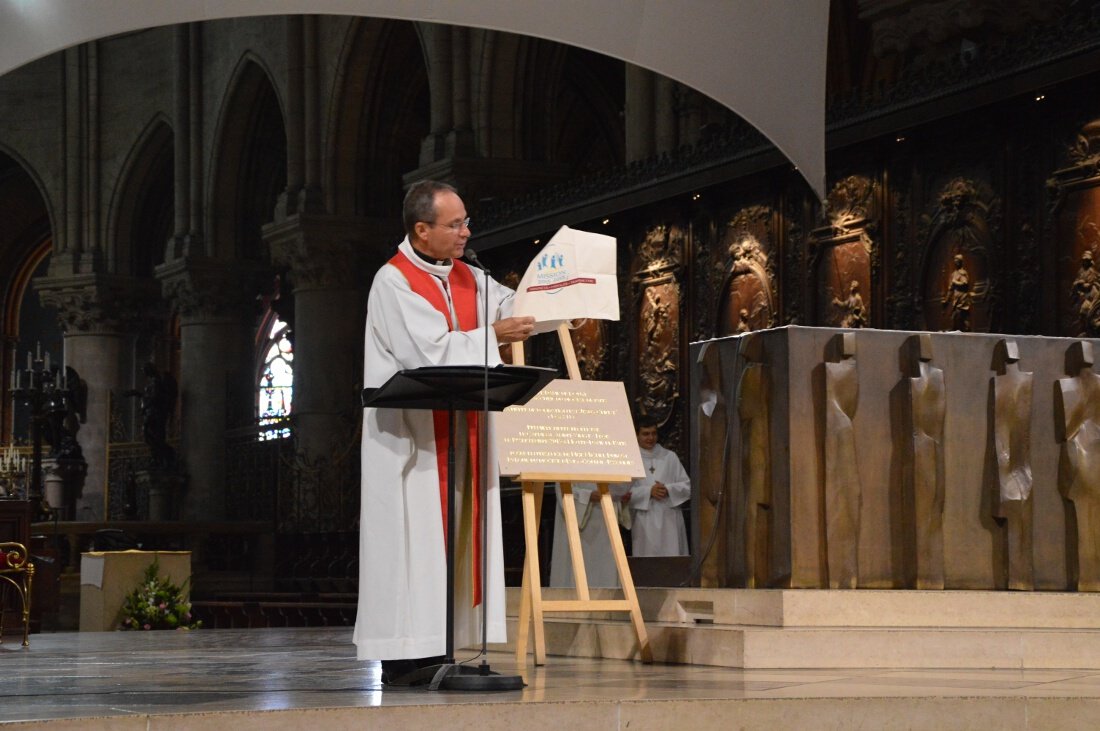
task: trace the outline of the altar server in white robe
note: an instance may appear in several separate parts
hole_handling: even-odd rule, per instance
[[[572,483],[572,493],[577,517],[588,587],[620,587],[620,581],[600,503],[598,491],[594,483]],[[562,506],[562,495],[560,486],[555,486],[557,498],[550,571],[550,587],[574,587],[575,583]],[[611,484],[609,489],[612,499],[619,505],[629,486],[625,484]]]
[[[364,410],[361,455],[360,576],[358,610],[354,635],[358,659],[383,660],[383,680],[397,676],[438,661],[446,650],[446,501],[446,412],[368,408]],[[490,366],[499,363],[498,344],[526,340],[534,326],[533,317],[510,317],[513,292],[460,261],[470,234],[466,208],[452,186],[425,180],[409,188],[402,213],[407,236],[392,259],[376,273],[368,299],[364,360],[364,387],[381,387],[396,371],[432,365],[483,364],[487,347]],[[455,648],[480,643],[481,597],[487,602],[488,642],[506,641],[499,491],[495,457],[489,452],[489,487],[483,501],[479,500],[470,474],[478,457],[475,415],[459,414],[456,429],[457,463]],[[480,585],[480,537],[476,515],[483,509],[488,522],[487,552],[488,568],[484,591]],[[482,323],[485,289],[489,298],[489,324]]]
[[[691,493],[690,479],[677,455],[657,443],[657,425],[655,421],[643,419],[638,421],[637,436],[645,473],[644,477],[635,479],[631,484],[629,502],[632,512],[632,556],[663,556],[686,555],[688,551],[687,535],[682,506],[690,501]]]

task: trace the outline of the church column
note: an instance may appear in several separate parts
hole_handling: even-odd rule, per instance
[[[101,275],[78,275],[70,277],[47,277],[34,281],[43,305],[56,311],[64,331],[64,362],[73,367],[87,386],[86,418],[77,435],[88,469],[82,494],[76,502],[76,519],[93,521],[106,520],[107,457],[111,391],[117,395],[133,384],[135,339],[159,294],[154,283],[130,278]]]
[[[648,158],[655,153],[654,104],[654,73],[628,63],[626,67],[625,119],[626,135],[626,161],[631,162]]]
[[[288,268],[294,296],[294,378],[293,421],[297,442],[301,481],[299,488],[301,503],[294,507],[300,529],[315,530],[347,528],[355,518],[358,502],[357,484],[358,444],[356,432],[359,416],[358,393],[362,380],[362,354],[365,307],[363,267],[370,231],[392,230],[392,221],[375,226],[364,220],[302,215],[282,223],[271,224],[263,230],[275,264]]]
[[[470,29],[462,27],[452,27],[451,32],[451,55],[452,113],[453,127],[447,134],[446,153],[451,157],[469,157],[475,154],[471,117],[471,76],[470,53]]]
[[[196,252],[201,252],[200,235],[202,224],[202,134],[201,99],[202,79],[201,24],[176,25],[174,40],[176,61],[174,85],[173,135],[174,211],[175,218],[173,234],[167,243],[165,260],[171,260]]]
[[[422,23],[418,25],[426,55],[430,100],[430,132],[421,145],[420,164],[424,166],[445,157],[447,136],[454,127],[453,106],[453,80],[451,66],[453,62],[451,26]]]
[[[299,14],[286,17],[287,63],[287,74],[285,112],[284,118],[287,143],[287,187],[276,205],[275,220],[282,220],[298,211],[298,199],[304,186],[305,171],[304,120],[304,56],[303,19]]]
[[[321,100],[322,95],[319,64],[319,44],[317,16],[309,15],[303,17],[303,128],[305,173],[304,186],[304,199],[300,208],[304,212],[315,212],[322,209],[321,196],[322,141]]]
[[[654,150],[657,154],[670,153],[676,150],[679,142],[678,137],[676,103],[676,84],[670,79],[661,75],[654,75],[654,109],[655,113],[654,130]]]
[[[191,122],[190,109],[191,93],[190,54],[191,48],[190,29],[188,25],[182,24],[174,27],[176,62],[174,92],[174,133],[173,137],[174,207],[174,236],[177,241],[186,237],[190,230],[191,198],[191,172],[190,168],[191,156],[190,138],[191,134]]]
[[[252,391],[253,334],[246,323],[254,301],[256,275],[253,271],[219,260],[188,257],[157,267],[157,276],[161,281],[165,298],[180,315],[180,364],[179,403],[181,428],[179,458],[188,484],[177,510],[179,517],[186,521],[219,520],[225,516],[224,483],[225,446],[224,433],[231,418],[242,419],[249,415],[235,412],[248,410],[244,400]]]

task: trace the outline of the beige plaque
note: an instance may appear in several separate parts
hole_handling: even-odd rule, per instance
[[[508,476],[556,475],[560,479],[571,477],[580,480],[598,482],[602,476],[643,477],[644,469],[624,388],[622,382],[565,380],[559,379],[552,382],[526,404],[505,409],[497,422],[497,448],[501,474]]]

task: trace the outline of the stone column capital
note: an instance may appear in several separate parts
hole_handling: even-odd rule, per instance
[[[290,281],[295,292],[314,290],[348,290],[360,288],[365,282],[364,270],[367,263],[382,257],[387,245],[392,248],[401,225],[396,222],[373,219],[301,214],[264,227],[263,231],[274,265],[288,268]]]
[[[65,332],[95,333],[132,332],[150,328],[153,322],[166,315],[160,303],[160,286],[155,280],[108,274],[87,273],[71,275],[50,275],[35,279],[34,284],[43,306],[55,310]]]
[[[183,257],[157,267],[155,273],[161,283],[164,297],[173,311],[178,312],[183,321],[206,321],[237,320],[255,299],[267,270],[265,266],[252,262],[228,261],[206,257]]]

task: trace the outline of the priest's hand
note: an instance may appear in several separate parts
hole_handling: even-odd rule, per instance
[[[535,322],[534,316],[518,316],[500,319],[492,324],[498,343],[502,344],[525,341],[532,333]]]
[[[667,487],[659,481],[654,483],[651,489],[651,497],[660,500],[666,499],[669,495]]]

